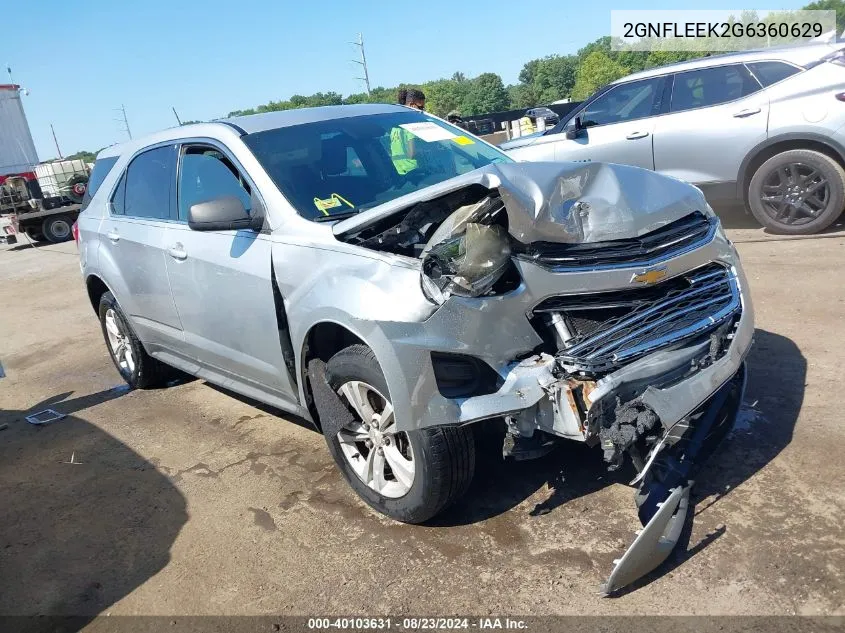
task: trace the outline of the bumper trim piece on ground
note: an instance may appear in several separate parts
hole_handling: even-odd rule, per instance
[[[667,559],[677,544],[688,512],[689,498],[691,486],[687,486],[674,488],[655,514],[642,530],[640,530],[636,539],[621,558],[614,561],[615,565],[607,581],[600,589],[605,597],[655,569]]]

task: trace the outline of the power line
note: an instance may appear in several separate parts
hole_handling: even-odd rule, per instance
[[[371,92],[367,63],[365,55],[365,51],[363,37],[362,33],[358,33],[358,41],[349,43],[355,46],[359,47],[361,59],[359,60],[350,60],[354,63],[360,64],[362,66],[364,75],[363,77],[356,77],[356,79],[364,81],[365,83],[367,95],[370,96]]]

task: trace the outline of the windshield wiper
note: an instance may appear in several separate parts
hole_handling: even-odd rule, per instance
[[[347,212],[334,214],[326,216],[319,216],[312,221],[319,222],[325,222],[346,219],[353,216],[357,215],[361,210],[354,210]]]

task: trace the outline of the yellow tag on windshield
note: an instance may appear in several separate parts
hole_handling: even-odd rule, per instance
[[[473,140],[467,137],[463,136],[458,136],[453,139],[457,144],[462,145],[468,145],[475,144]]]
[[[328,215],[327,210],[333,208],[340,206],[342,204],[340,199],[335,197],[331,197],[326,199],[322,199],[315,197],[314,199],[314,203],[317,208],[326,215]]]

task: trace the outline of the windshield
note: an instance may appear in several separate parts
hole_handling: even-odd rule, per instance
[[[248,135],[242,138],[275,183],[302,217],[317,221],[326,221],[353,214],[492,163],[513,162],[504,153],[478,141],[461,129],[418,112],[410,111],[335,119],[269,130]]]

